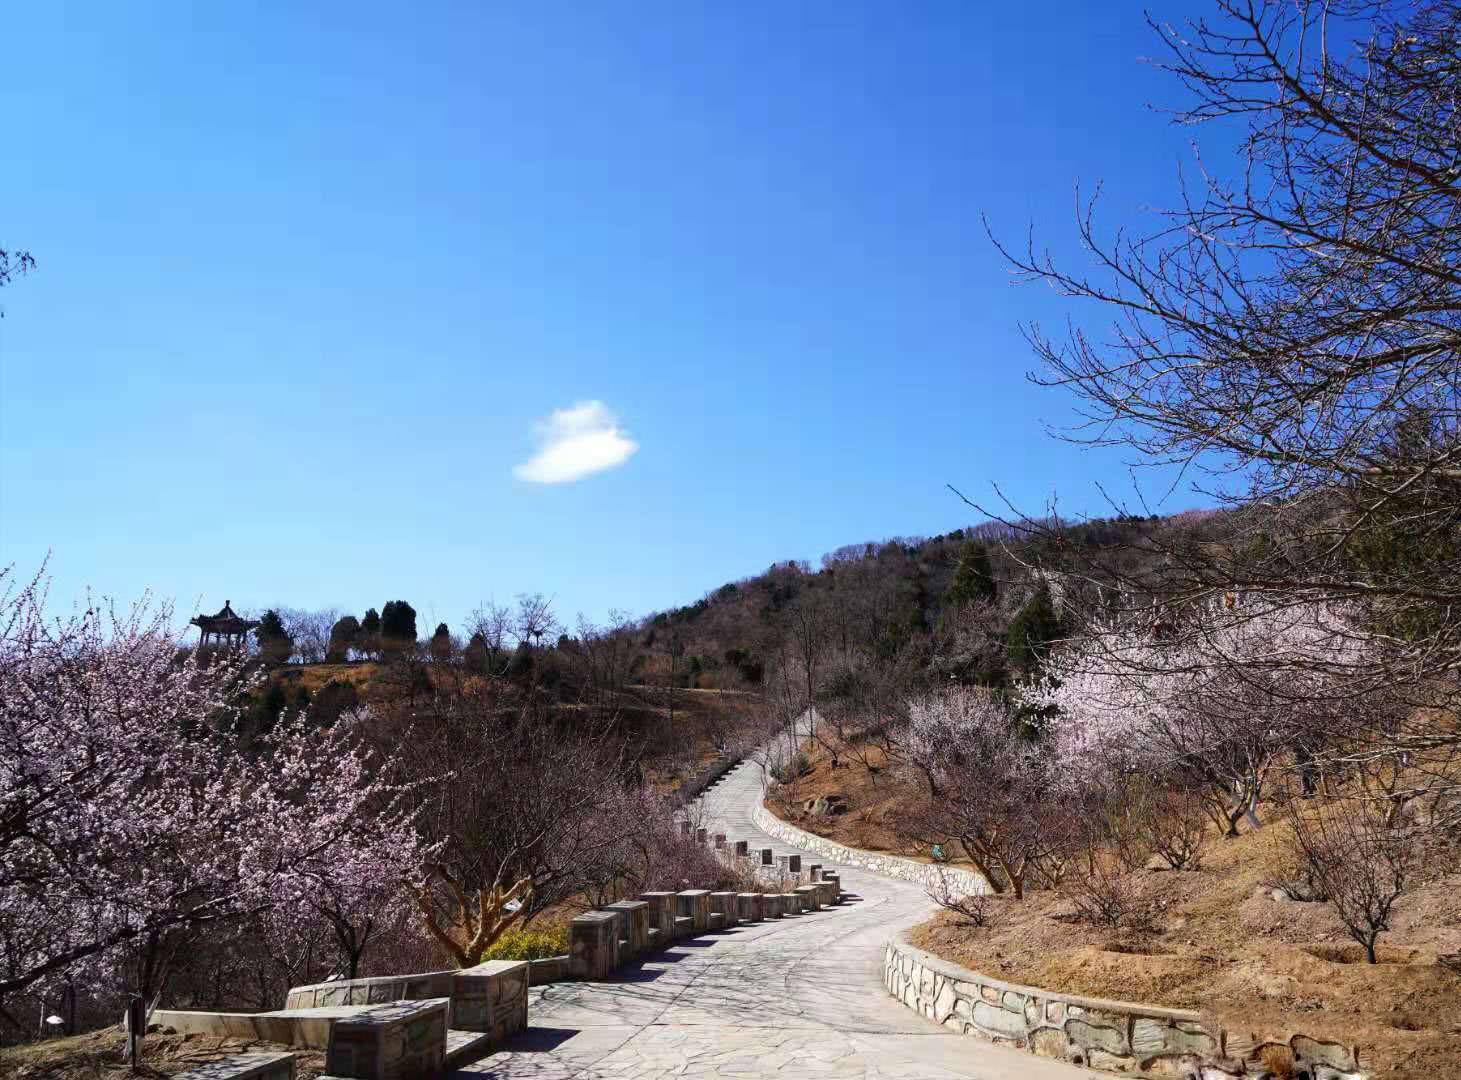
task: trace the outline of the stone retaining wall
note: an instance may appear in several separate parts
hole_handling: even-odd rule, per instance
[[[752,809],[752,821],[764,832],[786,843],[812,851],[827,860],[852,866],[885,876],[912,882],[928,888],[938,884],[941,874],[954,889],[972,894],[988,892],[988,886],[981,874],[938,864],[931,864],[893,855],[883,855],[849,847],[801,829],[786,822],[758,803]]]
[[[1259,1060],[1264,1048],[1275,1044],[1232,1039],[1225,1032],[1207,1027],[1197,1012],[1069,994],[1004,982],[948,962],[897,939],[886,944],[883,975],[889,993],[928,1019],[956,1031],[1088,1067],[1187,1080],[1224,1080],[1270,1076]],[[1368,1080],[1369,1074],[1359,1069],[1357,1049],[1296,1034],[1282,1046],[1295,1056],[1294,1076],[1306,1080]]]

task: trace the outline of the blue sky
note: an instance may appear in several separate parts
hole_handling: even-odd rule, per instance
[[[39,268],[0,295],[0,559],[30,573],[50,550],[54,598],[67,602],[86,586],[127,599],[148,587],[184,609],[276,605],[357,609],[405,597],[425,620],[458,622],[482,599],[542,590],[564,615],[672,607],[771,564],[875,537],[941,533],[974,520],[944,484],[987,496],[995,481],[1025,507],[1103,512],[1095,484],[1129,485],[1120,454],[1083,451],[1043,435],[1071,418],[1069,398],[1031,385],[1019,320],[1063,321],[1071,308],[1043,286],[1013,286],[979,219],[1019,242],[1030,222],[1054,250],[1074,255],[1073,184],[1105,182],[1104,222],[1142,226],[1171,198],[1192,137],[1145,106],[1180,101],[1180,88],[1139,59],[1157,47],[1135,3],[805,3],[82,4],[53,0],[6,13],[7,77],[0,86],[0,246],[32,250]],[[587,440],[540,461],[533,456],[562,436]],[[1155,12],[1176,19],[1208,5],[1171,3]],[[1164,510],[1201,502],[1179,491]]]

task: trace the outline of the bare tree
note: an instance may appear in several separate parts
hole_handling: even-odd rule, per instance
[[[1290,817],[1295,851],[1306,879],[1313,883],[1315,893],[1326,897],[1352,938],[1364,948],[1369,963],[1376,963],[1376,943],[1380,934],[1389,929],[1394,905],[1408,888],[1421,865],[1421,839],[1412,831],[1388,822],[1383,810],[1364,799],[1338,799],[1323,807],[1308,812],[1294,803]]]
[[[343,613],[337,608],[329,608],[313,611],[282,607],[275,609],[293,643],[294,654],[300,663],[309,664],[325,662],[328,654],[332,629]]]
[[[1019,272],[1112,315],[1112,332],[1100,338],[1079,325],[1057,339],[1032,324],[1025,332],[1044,368],[1034,380],[1073,392],[1085,419],[1066,436],[1087,445],[1125,445],[1149,465],[1174,466],[1227,511],[1195,529],[1154,526],[1140,537],[1148,557],[1133,566],[1087,568],[1112,604],[1134,619],[1154,596],[1163,604],[1153,626],[1190,603],[1240,598],[1244,614],[1259,615],[1298,603],[1347,604],[1374,633],[1373,648],[1350,658],[1345,675],[1353,692],[1403,687],[1414,705],[1386,730],[1389,754],[1448,755],[1461,738],[1454,720],[1461,706],[1461,219],[1456,56],[1461,53],[1461,2],[1215,0],[1216,18],[1154,28],[1165,50],[1160,63],[1192,96],[1175,121],[1194,127],[1213,122],[1246,127],[1232,178],[1202,159],[1196,180],[1150,232],[1098,235],[1092,199],[1080,210],[1079,233],[1096,266],[1088,272],[1061,265],[1030,243],[1022,253],[1000,247]],[[1059,527],[1023,518],[1021,532],[1057,536]]]

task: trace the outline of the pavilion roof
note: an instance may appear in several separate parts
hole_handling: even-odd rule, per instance
[[[189,622],[205,629],[216,629],[227,628],[241,631],[251,629],[259,625],[258,621],[241,618],[231,607],[231,601],[225,601],[223,608],[214,615],[198,615]]]

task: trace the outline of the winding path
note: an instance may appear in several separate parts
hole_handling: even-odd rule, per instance
[[[553,984],[532,991],[529,1029],[499,1051],[459,1071],[459,1080],[666,1080],[684,1077],[782,1078],[823,1077],[853,1080],[1072,1080],[1099,1074],[958,1035],[918,1016],[889,997],[882,984],[882,947],[890,936],[928,917],[932,905],[917,886],[841,867],[843,888],[854,898],[822,912],[747,925],[683,941],[606,982]],[[797,850],[766,835],[750,821],[750,808],[762,798],[761,767],[745,761],[704,795],[707,824],[755,847]]]

